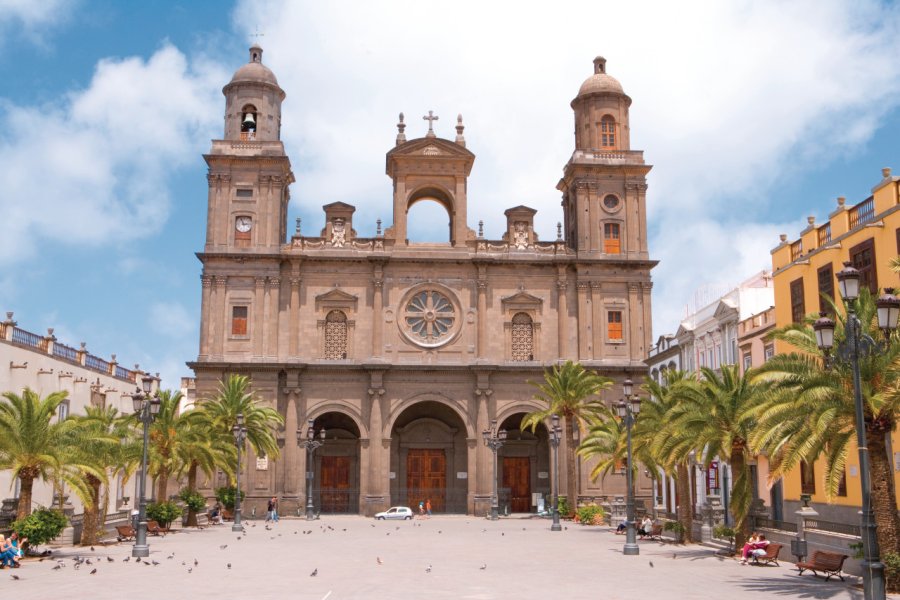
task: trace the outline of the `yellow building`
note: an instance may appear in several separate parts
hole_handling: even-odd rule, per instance
[[[872,195],[855,205],[847,206],[844,197],[838,198],[837,208],[830,214],[828,222],[818,225],[813,217],[808,217],[808,227],[801,232],[799,239],[790,242],[785,234],[781,236],[781,243],[771,252],[774,281],[776,326],[780,327],[802,320],[805,315],[826,310],[827,304],[822,298],[823,293],[835,298],[837,290],[835,274],[842,269],[844,261],[850,261],[861,273],[861,286],[868,286],[872,292],[880,294],[883,288],[900,287],[900,277],[889,269],[890,260],[900,254],[900,177],[892,177],[890,169],[884,168],[881,179],[872,190]],[[824,460],[802,465],[784,479],[784,515],[789,519],[798,506],[801,494],[810,494],[823,520],[854,523],[858,520],[857,509],[861,504],[858,457],[855,445],[848,450],[845,479],[838,496],[827,499],[824,492]],[[895,432],[892,442],[892,448],[900,449],[900,436]],[[776,352],[790,351],[789,345],[777,343]],[[895,486],[900,486],[900,473],[895,468]],[[895,463],[900,464],[895,453]]]

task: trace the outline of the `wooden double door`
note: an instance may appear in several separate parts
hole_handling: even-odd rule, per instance
[[[433,512],[444,512],[446,508],[446,485],[447,479],[445,450],[441,449],[409,449],[407,456],[407,500],[414,512],[418,511],[419,502],[430,500]]]
[[[325,513],[349,513],[352,490],[351,485],[351,456],[321,456],[320,495],[321,511]]]
[[[509,490],[510,504],[510,512],[531,512],[531,460],[527,457],[503,457],[502,470],[502,487]]]

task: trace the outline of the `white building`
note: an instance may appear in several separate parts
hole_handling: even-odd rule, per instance
[[[0,322],[0,393],[11,392],[20,395],[25,388],[30,388],[43,397],[58,390],[67,392],[67,398],[60,406],[56,418],[62,420],[73,414],[84,414],[86,406],[114,406],[121,413],[129,414],[133,412],[132,394],[144,373],[136,364],[132,370],[121,366],[113,355],[107,360],[91,354],[83,342],[77,347],[66,345],[55,338],[52,327],[45,335],[36,334],[18,327],[11,312],[6,312],[6,320]],[[123,488],[121,475],[112,479],[115,489],[111,490],[106,514],[130,510],[132,504],[129,491]],[[18,482],[9,470],[0,472],[0,493],[5,497],[3,511],[16,510],[12,499],[18,497]],[[35,482],[33,493],[33,508],[54,504],[54,493],[51,484],[39,480]],[[64,489],[64,497],[68,495],[67,511],[77,515],[83,512],[83,507],[77,496]],[[0,518],[7,516],[0,512]]]

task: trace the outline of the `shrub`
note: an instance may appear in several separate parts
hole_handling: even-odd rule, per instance
[[[68,521],[63,512],[53,509],[39,509],[30,515],[12,523],[11,528],[18,533],[20,538],[28,538],[28,545],[37,546],[48,542],[59,536],[67,525]]]
[[[667,521],[663,527],[665,531],[671,531],[675,535],[676,539],[679,543],[684,539],[685,527],[678,521]]]
[[[232,486],[226,486],[215,489],[215,498],[220,502],[225,509],[234,510],[236,488]],[[245,493],[241,490],[241,500],[243,501],[245,497]]]
[[[892,592],[900,591],[900,554],[893,552],[887,552],[882,555],[882,561],[885,566],[885,575],[887,591]]]
[[[604,509],[600,506],[592,503],[578,508],[576,515],[578,522],[588,525],[602,525],[604,521],[605,513]]]
[[[558,501],[558,511],[561,516],[568,516],[569,512],[569,507],[567,499],[565,496],[559,496]]]
[[[161,527],[166,528],[177,518],[181,515],[181,508],[173,502],[160,502],[148,505],[146,511],[148,520],[154,520],[158,522]]]
[[[718,525],[714,527],[713,536],[720,539],[733,540],[735,536],[735,531],[733,528],[723,525]]]
[[[206,506],[206,499],[202,494],[188,488],[184,488],[179,493],[179,498],[186,505],[188,509],[194,512],[201,512]]]

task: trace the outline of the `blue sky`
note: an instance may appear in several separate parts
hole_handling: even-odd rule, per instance
[[[434,109],[438,136],[453,138],[456,113],[464,114],[468,147],[477,157],[469,188],[469,227],[484,219],[487,237],[500,237],[505,209],[522,203],[538,209],[537,233],[551,239],[561,214],[555,185],[573,147],[570,101],[600,53],[632,99],[632,143],[654,167],[649,179],[650,254],[662,262],[654,272],[654,336],[673,331],[695,289],[706,284],[733,284],[767,265],[779,232],[795,238],[811,214],[823,221],[841,194],[853,204],[865,198],[886,165],[900,172],[900,63],[900,8],[891,3],[827,0],[815,2],[645,3],[557,2],[549,13],[546,3],[482,3],[158,2],[0,0],[0,182],[0,310],[13,310],[21,327],[40,332],[51,326],[64,343],[86,342],[93,353],[160,371],[171,388],[196,354],[200,291],[197,252],[203,247],[206,205],[205,153],[211,138],[220,137],[224,104],[220,89],[246,60],[252,32],[260,31],[265,61],[286,91],[283,137],[295,171],[290,217],[302,216],[307,234],[322,228],[321,205],[338,200],[357,205],[355,224],[361,235],[373,234],[377,217],[390,224],[390,182],[384,174],[384,153],[392,148],[398,111],[406,112],[409,138],[426,132],[420,116]],[[426,207],[412,217],[414,237],[440,240],[447,216]]]

